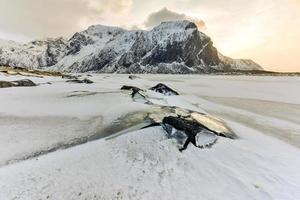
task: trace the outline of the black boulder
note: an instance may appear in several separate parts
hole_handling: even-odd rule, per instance
[[[180,94],[169,87],[161,83],[160,83],[155,86],[149,89],[156,92],[161,93],[168,96],[178,95]]]

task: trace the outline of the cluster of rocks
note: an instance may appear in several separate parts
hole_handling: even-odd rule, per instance
[[[87,78],[80,79],[81,77],[81,75],[77,75],[77,76],[65,74],[61,77],[64,79],[69,79],[65,82],[72,83],[81,83],[90,84],[94,83],[94,82]],[[88,75],[86,76],[90,76],[92,75]]]
[[[174,138],[177,142],[179,150],[183,150],[187,148],[188,144],[191,143],[195,146],[200,148],[209,147],[216,143],[218,136],[226,137],[232,139],[237,138],[236,134],[231,130],[223,120],[217,118],[207,114],[170,106],[160,106],[162,112],[158,113],[149,114],[148,117],[153,123],[151,124],[154,126],[158,125],[163,127],[167,134],[168,138]],[[147,90],[143,90],[137,87],[133,86],[124,86],[120,89],[125,90],[130,90],[133,100],[136,102],[153,105],[155,105],[147,95]],[[149,90],[159,93],[165,96],[179,95],[179,93],[164,84],[161,83],[153,87],[149,88]]]
[[[65,82],[74,83],[81,83],[90,84],[95,83],[89,79],[85,78],[83,79],[74,79],[68,80]]]
[[[21,79],[23,80],[11,81],[0,81],[0,88],[16,87],[31,87],[36,86],[36,84],[30,80],[28,79]]]

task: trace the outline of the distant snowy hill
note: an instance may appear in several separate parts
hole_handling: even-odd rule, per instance
[[[174,22],[164,22],[150,31],[136,30],[138,31],[128,31],[121,28],[98,25],[90,26],[87,30],[76,33],[68,40],[61,38],[38,41],[34,41],[26,44],[0,42],[0,65],[34,68],[46,68],[59,71],[74,72],[88,72],[86,71],[113,73],[201,73],[219,71],[242,70],[263,70],[259,65],[250,60],[235,60],[221,55],[213,45],[213,43],[209,37],[199,31],[194,23],[187,21],[176,21]]]

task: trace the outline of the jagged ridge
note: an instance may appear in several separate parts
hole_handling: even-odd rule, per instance
[[[46,68],[58,71],[77,72],[85,72],[90,71],[112,73],[204,73],[218,71],[243,70],[263,70],[259,65],[250,60],[235,60],[221,55],[213,45],[213,43],[209,37],[199,31],[194,23],[187,21],[177,21],[173,22],[164,22],[150,31],[128,31],[121,28],[98,25],[92,26],[86,30],[75,34],[68,40],[62,38],[54,39],[49,39],[42,41],[36,41],[26,44],[9,43],[11,45],[0,45],[0,64],[10,66],[33,68]]]

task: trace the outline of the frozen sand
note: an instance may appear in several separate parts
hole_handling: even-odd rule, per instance
[[[40,86],[36,88],[15,88],[0,90],[1,114],[0,122],[1,130],[1,159],[10,157],[4,154],[14,151],[20,152],[38,150],[59,141],[67,141],[75,135],[72,127],[78,127],[76,137],[88,134],[83,130],[89,126],[79,122],[65,123],[56,117],[72,117],[84,120],[95,120],[95,129],[102,127],[103,120],[107,124],[128,111],[146,109],[144,105],[133,103],[127,94],[121,93],[115,96],[101,94],[72,98],[65,98],[71,91],[84,90],[95,92],[112,91],[116,92],[122,84],[135,85],[141,87],[152,86],[159,82],[165,83],[184,94],[181,98],[193,106],[199,106],[209,112],[223,117],[241,138],[237,140],[222,138],[210,149],[199,149],[192,146],[182,153],[177,150],[172,140],[167,140],[161,128],[152,128],[134,132],[109,140],[102,139],[64,150],[57,151],[38,158],[0,167],[0,199],[130,199],[290,199],[300,199],[300,177],[298,171],[300,167],[300,152],[298,148],[273,137],[278,135],[267,132],[264,124],[276,130],[281,129],[282,134],[298,134],[297,109],[286,109],[282,105],[282,112],[290,117],[280,117],[281,110],[276,108],[276,113],[246,107],[244,101],[269,101],[287,104],[299,105],[299,96],[296,92],[300,82],[299,78],[283,77],[276,78],[270,77],[181,76],[144,75],[142,79],[128,80],[126,75],[111,75],[105,79],[106,75],[98,75],[92,78],[97,83],[90,85],[65,84],[59,80],[53,80],[53,85]],[[31,117],[45,117],[44,123],[27,126],[28,131],[37,135],[25,137],[20,120],[12,121],[6,116],[21,117],[29,122]],[[45,123],[51,124],[48,118],[52,116],[55,123],[59,123],[57,127],[57,139],[49,141],[49,134],[54,134],[50,125],[42,132]],[[229,98],[241,98],[233,105],[228,103]],[[33,150],[31,145],[32,138],[39,138]],[[227,99],[212,100],[214,96]],[[11,146],[10,151],[6,152],[7,146]],[[23,144],[18,144],[18,137]],[[243,116],[247,120],[241,120]]]

